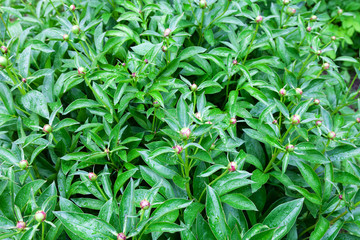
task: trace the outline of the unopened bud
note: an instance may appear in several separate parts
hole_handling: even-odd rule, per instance
[[[237,167],[237,163],[235,162],[230,162],[227,167],[227,168],[229,172],[232,172],[236,171]]]
[[[288,144],[286,147],[286,151],[289,152],[293,152],[295,148],[295,146],[291,144]]]
[[[315,52],[318,56],[319,55],[322,53],[322,49],[321,51],[320,49]]]
[[[286,5],[288,5],[290,2],[290,0],[283,0],[283,4]]]
[[[339,197],[340,200],[343,200],[343,195],[340,194]]]
[[[315,15],[313,15],[310,17],[310,21],[316,21],[317,20],[317,16]]]
[[[63,36],[63,40],[66,41],[70,40],[69,39],[69,35],[68,34],[64,34]]]
[[[214,150],[215,148],[215,144],[214,143],[210,146],[210,150]]]
[[[197,90],[197,85],[195,83],[191,85],[190,88],[191,91],[194,92]]]
[[[153,106],[156,108],[159,108],[160,107],[160,103],[156,100],[153,102]]]
[[[146,200],[142,200],[140,203],[140,208],[145,210],[149,209],[150,206],[150,202]]]
[[[27,160],[21,160],[19,163],[19,165],[20,169],[24,170],[28,168],[29,164]]]
[[[9,62],[7,58],[2,56],[0,56],[0,67],[2,68],[6,68],[8,66]]]
[[[148,59],[146,59],[144,60],[145,64],[148,64]]]
[[[86,73],[86,69],[83,67],[79,67],[78,70],[78,74],[80,75],[84,75]]]
[[[290,122],[291,120],[291,124],[295,125],[300,124],[301,118],[298,114],[296,114],[292,116]]]
[[[73,5],[70,5],[69,9],[72,11],[75,11],[76,8],[75,5],[71,4]]]
[[[185,140],[189,138],[191,134],[191,130],[188,128],[183,128],[180,130],[180,134],[181,138]]]
[[[51,133],[52,131],[52,126],[48,124],[45,124],[43,128],[43,131],[46,133]]]
[[[21,231],[25,229],[26,227],[26,223],[22,221],[18,221],[16,227],[17,229]]]
[[[336,133],[332,131],[328,133],[327,137],[331,140],[335,139],[336,135]]]
[[[213,123],[210,121],[206,121],[205,124],[211,125]]]
[[[330,64],[326,62],[324,64],[323,62],[322,69],[324,70],[328,70],[330,66]]]
[[[356,118],[356,123],[360,123],[360,118]]]
[[[200,0],[199,3],[199,7],[203,9],[207,7],[207,3],[206,0]]]
[[[22,82],[25,83],[27,82],[27,79],[26,78],[22,78]]]
[[[331,39],[333,41],[337,40],[336,39],[336,36],[332,36]]]
[[[97,180],[97,175],[95,173],[91,172],[89,172],[88,175],[90,181],[93,182]]]
[[[320,104],[320,100],[318,99],[314,99],[314,101],[313,101],[315,105],[319,105]]]
[[[295,14],[296,13],[296,9],[292,8],[293,7],[289,7],[286,9],[286,13],[291,16]]]
[[[300,95],[304,94],[303,93],[302,89],[298,88],[295,89],[296,93],[296,94]]]
[[[81,33],[79,32],[81,31],[79,26],[78,25],[74,25],[73,27],[72,25],[71,32],[75,34]]]
[[[119,233],[117,236],[117,240],[126,240],[126,235],[123,233]]]
[[[273,125],[277,124],[277,120],[276,119],[272,121],[272,124],[275,124]]]
[[[42,211],[37,211],[34,216],[35,220],[40,223],[41,222],[43,222],[46,218],[46,214],[45,212],[41,210]]]
[[[339,14],[337,15],[342,15],[343,14],[343,10],[342,9],[338,9],[337,13]]]
[[[311,32],[312,28],[309,26],[305,29],[309,32]]]
[[[263,21],[263,17],[261,16],[257,16],[255,20],[257,24],[258,23],[262,23]]]
[[[287,95],[286,94],[286,90],[283,88],[279,90],[279,94],[283,96]]]
[[[136,72],[132,73],[132,77],[135,78],[136,77],[136,73],[134,73]]]
[[[235,58],[232,62],[234,65],[238,64],[238,62]]]
[[[176,145],[172,147],[177,154],[180,154],[182,151],[183,149],[184,148],[178,145]]]
[[[231,125],[235,125],[237,122],[236,118],[230,118],[230,121],[229,121]]]
[[[168,48],[166,46],[162,46],[162,50],[163,52],[167,52]]]
[[[5,46],[1,46],[1,48],[0,49],[3,54],[6,54],[8,52],[8,48]]]
[[[315,123],[316,127],[321,127],[322,125],[322,121],[321,120],[317,120]]]
[[[170,35],[171,31],[172,30],[168,28],[166,29],[165,29],[164,33],[164,37],[168,37]]]

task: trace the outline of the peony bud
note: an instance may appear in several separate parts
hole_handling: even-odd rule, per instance
[[[318,99],[314,99],[314,101],[313,101],[315,105],[319,105],[320,104],[320,100]]]
[[[234,65],[238,64],[238,62],[235,58],[232,62]]]
[[[73,5],[70,5],[69,9],[72,11],[75,11],[76,8],[75,5],[71,4]]]
[[[162,50],[163,52],[167,52],[168,48],[166,46],[162,46]]]
[[[342,9],[338,9],[337,14],[341,16],[343,14],[343,10]]]
[[[91,182],[95,182],[97,179],[97,175],[95,173],[91,172],[89,172],[88,175],[89,179]]]
[[[126,67],[126,63],[125,62],[121,64],[123,65],[121,66]]]
[[[313,15],[310,17],[310,21],[316,21],[317,20],[317,16],[315,15]]]
[[[336,133],[332,131],[328,133],[327,137],[331,140],[335,139],[336,135]]]
[[[148,64],[148,60],[146,59],[144,60],[145,64]]]
[[[7,58],[2,56],[0,56],[0,67],[2,68],[6,68],[8,66],[9,62]]]
[[[291,144],[288,144],[286,147],[286,151],[289,152],[293,152],[295,148],[295,146]]]
[[[190,88],[191,91],[194,92],[197,90],[197,85],[195,83],[191,85]]]
[[[230,162],[227,167],[227,168],[229,172],[232,172],[236,171],[237,167],[237,163],[235,162]]]
[[[215,148],[215,144],[214,143],[210,146],[210,150],[214,150]]]
[[[200,0],[199,3],[199,7],[203,9],[207,7],[207,3],[206,0]]]
[[[272,121],[272,124],[275,124],[273,125],[277,124],[277,120],[276,119]]]
[[[64,34],[63,36],[63,40],[66,41],[70,40],[69,39],[69,35],[68,34]]]
[[[298,114],[296,114],[292,116],[290,122],[291,120],[291,124],[295,125],[300,124],[301,118]]]
[[[360,123],[360,118],[356,118],[356,123]]]
[[[317,50],[315,53],[318,55],[320,55],[322,52],[322,50]]]
[[[230,121],[229,121],[231,125],[235,125],[237,122],[236,118],[231,118]]]
[[[323,71],[324,70],[328,70],[330,66],[330,64],[326,62],[327,63],[323,63],[322,66]]]
[[[46,214],[45,212],[41,210],[42,211],[37,211],[34,216],[35,220],[40,223],[41,222],[43,222],[46,218]]]
[[[24,170],[28,168],[29,164],[27,160],[21,160],[19,163],[19,165],[20,169]]]
[[[136,73],[134,73],[136,72],[132,73],[132,77],[135,78],[136,77]]]
[[[205,124],[207,124],[211,125],[213,123],[210,121],[206,121]]]
[[[22,78],[22,82],[25,83],[27,82],[27,79],[26,78]]]
[[[343,200],[343,197],[340,193],[339,198],[341,200]]]
[[[304,94],[303,93],[302,89],[298,88],[295,89],[296,93],[296,94],[300,95]]]
[[[309,32],[311,32],[312,28],[309,26],[305,29]]]
[[[126,235],[123,233],[119,233],[117,236],[117,240],[126,240]]]
[[[283,4],[286,5],[288,5],[290,2],[290,0],[283,0]]]
[[[195,116],[198,120],[202,121],[202,118],[200,112],[197,112],[195,115]]]
[[[153,102],[153,106],[156,108],[159,108],[161,106],[159,102],[156,100]]]
[[[146,200],[142,200],[140,203],[140,208],[145,210],[149,209],[150,206],[150,202]]]
[[[186,140],[190,137],[191,133],[191,130],[188,128],[182,128],[180,131],[180,135],[182,139]]]
[[[322,125],[322,121],[321,120],[317,120],[315,123],[316,127],[321,127]]]
[[[43,131],[46,133],[51,133],[52,131],[52,126],[48,124],[45,124],[43,128]]]
[[[290,15],[291,16],[295,14],[296,13],[296,9],[292,8],[293,7],[288,7],[286,10],[286,14]]]
[[[73,27],[72,25],[71,32],[75,34],[81,33],[79,32],[81,31],[78,25],[74,25]]]
[[[336,36],[332,36],[331,39],[333,41],[337,40],[336,39]]]
[[[1,48],[0,49],[3,54],[5,54],[9,51],[8,50],[6,46],[1,46]]]
[[[168,29],[165,29],[164,33],[164,37],[168,37],[171,33],[171,29],[167,28]]]
[[[283,88],[279,90],[279,94],[283,96],[287,95],[286,94],[286,90]]]
[[[183,149],[184,148],[178,145],[176,145],[172,147],[177,154],[180,154],[182,151]]]
[[[257,24],[258,23],[262,23],[263,21],[263,17],[259,15],[260,16],[257,16],[255,20]]]
[[[106,154],[109,154],[110,152],[109,148],[105,148],[104,151]]]
[[[16,227],[17,229],[21,231],[25,229],[26,227],[26,223],[22,221],[18,221]]]
[[[78,74],[83,75],[86,73],[86,69],[83,67],[79,67],[78,70]]]

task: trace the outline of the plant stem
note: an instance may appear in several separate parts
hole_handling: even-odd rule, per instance
[[[155,108],[154,111],[153,119],[152,124],[152,131],[154,132],[155,131],[154,126],[155,128],[156,113],[157,108]]]
[[[56,11],[57,15],[61,16],[61,15],[56,8],[53,3],[52,0],[49,0],[51,4],[55,11]]]
[[[202,42],[203,33],[202,32],[204,17],[204,13],[205,13],[204,9],[202,9],[201,20],[199,27],[199,39],[198,46],[200,46]]]
[[[226,99],[228,99],[229,87],[232,76],[228,75],[228,79],[226,89]],[[224,103],[225,105],[225,102]]]
[[[228,172],[227,168],[221,175],[216,178],[211,182],[209,183],[209,187],[210,186],[220,179],[221,178],[228,173]],[[199,198],[198,202],[201,202],[202,198],[206,191],[206,187],[202,192]]]
[[[106,201],[110,200],[108,198],[99,185],[97,181],[95,181],[95,185],[98,190]]]
[[[186,178],[189,178],[189,174],[190,170],[188,154],[188,150],[186,147],[185,152],[185,174]],[[189,182],[191,181],[187,181],[186,184],[186,189],[189,199],[192,199],[193,198],[190,190],[190,184]],[[185,142],[185,146],[187,143],[188,142]]]
[[[285,5],[283,5],[280,13],[280,19],[279,24],[281,30],[282,27],[282,18],[283,12]]]
[[[228,2],[226,7],[223,13],[210,22],[209,25],[204,29],[207,30],[213,23],[224,15],[228,9],[231,1],[226,1]]]
[[[0,17],[3,23],[10,38],[12,38],[12,37],[5,22],[3,18],[2,14],[0,14]]]
[[[257,34],[259,26],[259,23],[257,23],[256,26],[256,28],[253,36],[249,46],[247,50],[247,52],[243,61],[243,65],[245,64],[247,57],[250,51],[254,40]]]
[[[356,73],[351,83],[347,92],[348,93],[346,93],[344,98],[346,99],[349,94],[356,79],[358,75],[357,73]]]
[[[330,224],[334,224],[337,220],[344,216],[348,213],[348,210],[347,210],[334,219],[330,221]],[[355,204],[353,209],[355,209],[360,203],[360,201]]]
[[[15,78],[14,76],[8,68],[6,68],[6,70],[9,76],[12,80],[15,86],[18,84],[18,79],[17,77]],[[19,85],[18,86],[18,88],[22,95],[25,95],[26,93],[24,89]]]
[[[193,93],[193,100],[194,98],[193,107],[193,111],[195,114],[196,109],[196,105],[197,97],[195,91]]]
[[[44,226],[45,228],[44,223],[43,221],[41,225],[42,225],[42,235],[41,239],[44,240],[45,239],[44,236],[44,231],[45,233]]]

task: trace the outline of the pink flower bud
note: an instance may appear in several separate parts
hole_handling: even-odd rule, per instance
[[[328,133],[327,137],[331,140],[335,139],[336,135],[336,133],[332,131]]]
[[[6,54],[8,52],[8,48],[5,46],[1,46],[1,48],[0,49],[3,54]]]
[[[162,50],[163,52],[167,52],[168,48],[166,46],[162,46]]]
[[[236,171],[237,167],[237,163],[235,162],[230,162],[227,167],[227,168],[229,172],[232,172]]]
[[[123,65],[121,66],[126,67],[126,63],[125,62],[121,64]]]
[[[286,5],[288,5],[290,2],[290,0],[283,0],[283,4]]]
[[[313,15],[310,17],[310,21],[316,21],[317,20],[317,16],[315,15]]]
[[[126,240],[126,235],[123,233],[119,233],[117,236],[117,240]]]
[[[168,37],[170,35],[171,31],[172,30],[168,28],[166,29],[165,29],[164,33],[164,37]]]
[[[136,73],[134,73],[136,72],[132,73],[132,77],[135,78],[136,77]]]
[[[144,60],[145,64],[148,64],[148,60],[146,59]]]
[[[232,117],[234,118],[230,118],[230,121],[229,121],[231,125],[235,125],[237,122],[236,118]]]
[[[37,211],[34,216],[35,220],[40,223],[41,222],[43,222],[46,218],[46,214],[45,212],[41,210],[42,211]]]
[[[290,122],[291,120],[291,124],[295,125],[300,124],[301,118],[298,114],[296,114],[292,116]]]
[[[319,55],[322,53],[322,49],[321,51],[320,49],[315,52],[318,56]]]
[[[272,125],[273,123],[274,125],[278,123],[276,119],[272,121]]]
[[[71,32],[75,34],[79,34],[81,30],[79,26],[78,25],[74,25],[73,27],[72,25]]]
[[[95,173],[91,172],[89,172],[88,175],[89,179],[91,182],[95,182],[97,179],[97,175]]]
[[[321,120],[317,120],[315,123],[316,127],[321,127],[322,125],[322,121]]]
[[[24,170],[28,168],[29,164],[27,160],[21,160],[19,163],[19,165],[20,169]]]
[[[311,32],[312,28],[309,26],[305,29],[309,32]]]
[[[238,62],[235,58],[232,62],[234,65],[238,64]]]
[[[22,78],[22,82],[25,83],[27,82],[27,79],[26,78]]]
[[[189,138],[191,134],[191,130],[188,128],[183,128],[180,130],[180,134],[181,138],[185,140]]]
[[[180,154],[182,151],[183,149],[184,148],[178,145],[176,145],[172,147],[177,154]]]
[[[300,95],[304,94],[303,93],[302,89],[298,88],[295,89],[296,93],[296,94]]]
[[[291,16],[295,14],[296,13],[296,9],[292,8],[293,7],[289,7],[286,9],[286,13]]]
[[[210,146],[210,150],[214,150],[215,148],[215,144],[214,143]]]
[[[140,208],[145,210],[149,209],[150,206],[150,202],[146,200],[142,200],[140,203]]]
[[[2,68],[6,68],[8,66],[9,62],[7,58],[3,56],[0,56],[0,67]]]
[[[197,85],[195,83],[191,85],[190,88],[191,91],[194,92],[197,90]]]
[[[322,68],[324,70],[328,70],[330,66],[330,64],[326,62],[327,63],[323,63]]]
[[[360,118],[356,118],[356,123],[360,123]]]
[[[21,231],[25,229],[26,227],[26,223],[22,221],[18,221],[16,227],[17,229]]]
[[[286,151],[289,152],[293,152],[295,148],[295,146],[290,144],[289,143],[286,147]]]
[[[343,197],[340,193],[339,198],[341,200],[343,200]]]
[[[279,94],[283,96],[287,95],[286,94],[286,90],[283,88],[279,90]]]
[[[210,121],[206,121],[205,124],[211,125],[213,123]]]
[[[153,102],[153,106],[156,108],[159,108],[161,106],[159,102],[156,100]]]
[[[109,148],[105,148],[104,151],[106,154],[109,154],[110,152]]]
[[[336,36],[332,36],[331,39],[333,41],[337,40],[336,39]]]
[[[319,105],[320,104],[320,100],[318,99],[314,99],[314,101],[313,101],[315,105]]]
[[[84,75],[86,73],[86,69],[83,67],[79,67],[78,70],[78,74],[80,75]]]
[[[259,15],[260,16],[257,16],[255,20],[257,24],[258,23],[262,23],[263,21],[263,17]]]
[[[337,13],[339,14],[337,15],[342,15],[343,14],[343,10],[342,9],[338,9]]]
[[[195,115],[195,116],[198,120],[202,121],[202,118],[200,112],[197,112]]]
[[[76,8],[75,5],[71,4],[73,5],[70,5],[69,9],[72,11],[75,11]]]
[[[51,133],[52,131],[52,126],[48,124],[45,124],[43,128],[43,131],[46,133]]]

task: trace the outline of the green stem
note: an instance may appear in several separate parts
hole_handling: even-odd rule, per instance
[[[280,13],[280,19],[279,24],[281,30],[282,27],[282,18],[283,12],[285,5],[283,5]]]
[[[285,24],[286,25],[290,18],[290,16],[288,16],[285,22],[281,28],[284,28]]]
[[[43,221],[42,224],[42,235],[41,239],[44,240],[45,239],[44,236],[45,236],[44,231],[45,233],[44,226],[45,228],[44,223]]]
[[[196,108],[196,104],[197,98],[195,90],[193,93],[194,104],[193,102],[193,111],[195,114]]]
[[[245,63],[247,58],[252,46],[254,40],[257,34],[259,26],[259,23],[257,23],[256,26],[256,28],[253,36],[249,46],[247,50],[247,52],[243,61],[243,66]]]
[[[56,12],[58,16],[62,16],[61,15],[55,7],[52,1],[53,0],[49,0],[52,6]]]
[[[210,186],[220,179],[221,178],[228,173],[228,172],[227,168],[221,175],[216,178],[211,182],[209,183],[209,187]],[[202,198],[206,191],[206,187],[202,192],[200,196],[198,201],[201,202]]]
[[[90,55],[86,49],[86,48],[81,40],[80,43],[86,55],[89,59],[90,60],[92,60],[92,57],[91,59]]]
[[[186,178],[189,178],[190,168],[188,154],[188,148],[186,148],[185,151],[185,174]],[[186,189],[189,199],[192,199],[193,198],[190,190],[190,181],[187,181],[186,184]],[[188,142],[185,142],[185,146],[187,143]]]
[[[228,100],[229,87],[232,76],[228,75],[228,79],[226,89],[226,97]]]
[[[6,70],[9,76],[12,80],[15,86],[18,84],[18,80],[17,76],[16,79],[14,76],[9,69],[10,68],[6,68]],[[26,93],[22,86],[20,85],[18,85],[18,88],[22,95],[25,95]]]
[[[157,108],[155,108],[154,111],[153,119],[152,124],[152,132],[156,131],[154,129],[155,125],[156,113]]]
[[[200,46],[202,42],[203,33],[202,32],[204,17],[204,13],[205,13],[204,9],[202,9],[201,20],[199,27],[199,36],[200,34],[199,39],[198,46]]]
[[[228,2],[226,7],[223,13],[210,22],[209,25],[204,29],[207,30],[213,23],[224,15],[228,9],[231,1],[226,1]]]
[[[108,198],[99,185],[97,181],[95,181],[95,185],[98,190],[106,201],[110,200]]]
[[[169,50],[170,52],[169,47],[170,45],[169,40],[170,39],[166,38],[167,52],[166,50],[167,63],[170,63],[170,53]]]
[[[2,14],[0,14],[0,17],[3,23],[10,38],[12,38],[12,37],[5,22],[3,18]]]
[[[341,214],[337,217],[329,222],[331,223],[329,224],[334,224],[337,220],[344,216],[348,213],[348,210],[345,211],[345,212]],[[353,209],[355,209],[360,203],[360,201],[355,204]]]
[[[338,16],[338,15],[334,16],[320,31],[320,33],[328,27]]]
[[[86,62],[84,58],[83,58],[82,54],[80,54],[76,48],[74,46],[71,41],[68,41],[68,42],[70,45],[77,53],[86,64]]]
[[[344,98],[346,99],[349,94],[356,79],[358,75],[357,73],[356,73],[351,83],[347,92],[348,93],[346,93]]]

